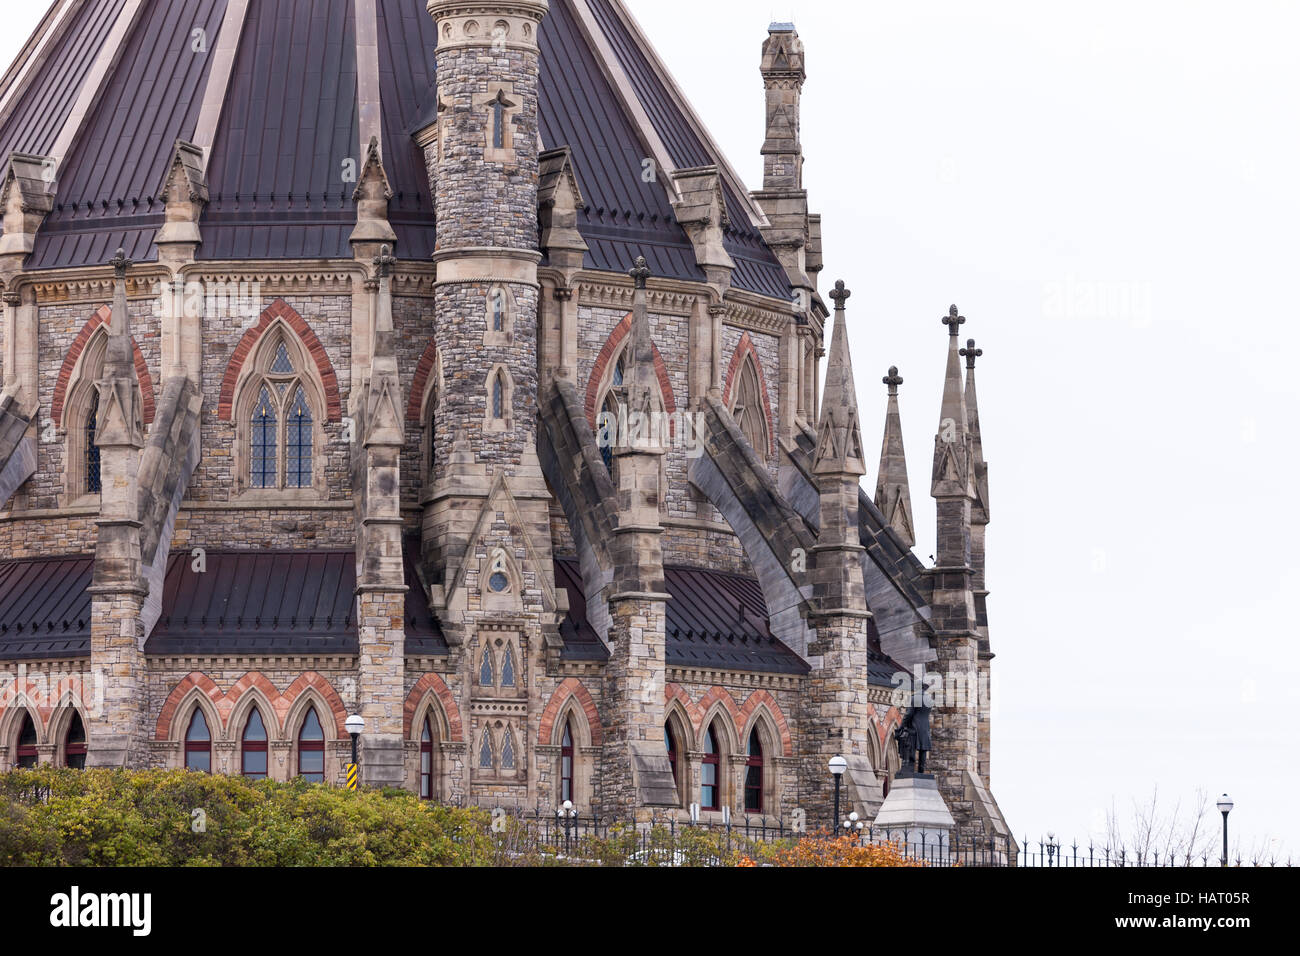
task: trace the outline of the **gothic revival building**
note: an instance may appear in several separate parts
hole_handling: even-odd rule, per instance
[[[956,309],[946,318],[947,368],[931,476],[939,523],[936,567],[918,562],[897,398],[901,377],[889,369],[885,434],[874,500],[860,488],[868,469],[849,345],[849,290],[823,288],[821,224],[805,193],[799,119],[806,53],[792,24],[772,24],[762,48],[764,184],[747,191],[620,0],[423,0],[56,0],[0,86],[3,399],[0,412],[0,763],[190,768],[338,783],[349,756],[345,716],[360,713],[363,782],[407,787],[432,800],[534,809],[571,799],[581,810],[646,818],[699,811],[702,818],[825,819],[833,797],[828,759],[845,756],[844,803],[872,819],[898,770],[896,674],[923,668],[974,686],[989,674],[983,532],[990,518],[970,343],[964,349]],[[1006,834],[991,788],[988,697],[948,693],[934,707],[930,768],[962,832]]]

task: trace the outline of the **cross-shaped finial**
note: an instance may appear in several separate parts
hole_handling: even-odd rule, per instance
[[[373,260],[374,265],[380,278],[387,278],[391,275],[392,269],[395,265],[397,261],[395,257],[391,255],[391,248],[386,244],[381,247],[380,253]]]
[[[629,271],[629,275],[633,278],[637,289],[645,289],[647,285],[647,281],[651,274],[651,270],[648,267],[646,259],[642,256],[638,256],[633,269]]]
[[[967,359],[967,369],[974,369],[977,358],[983,355],[982,349],[975,348],[975,339],[968,339],[967,348],[960,350],[959,354]]]
[[[967,321],[964,317],[960,316],[956,305],[952,305],[948,315],[943,318],[943,324],[949,327],[949,331],[950,335],[956,337],[959,333],[959,326]]]
[[[835,283],[835,289],[830,293],[830,297],[835,303],[835,307],[837,311],[844,311],[846,301],[851,295],[851,291],[847,289],[843,280],[840,280]]]
[[[898,375],[898,367],[890,367],[888,375],[881,381],[888,386],[890,395],[898,395],[898,387],[905,381],[902,377]]]
[[[126,276],[127,269],[133,265],[133,262],[125,256],[124,249],[119,247],[114,258],[107,263],[113,267],[115,279],[124,280]]]

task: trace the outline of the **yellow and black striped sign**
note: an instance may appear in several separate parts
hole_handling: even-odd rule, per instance
[[[358,765],[351,763],[346,766],[347,777],[346,790],[353,791],[357,790],[358,776]]]

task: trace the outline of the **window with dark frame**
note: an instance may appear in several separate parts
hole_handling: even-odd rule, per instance
[[[15,766],[20,769],[36,768],[38,761],[38,754],[37,745],[38,741],[37,732],[30,714],[25,714],[23,720],[17,744]]]
[[[298,747],[298,767],[299,775],[310,783],[325,783],[324,752],[324,735],[322,726],[314,707],[309,707],[303,720],[299,734]]]
[[[259,711],[255,706],[250,712],[241,740],[241,771],[243,776],[255,780],[263,780],[267,778],[268,764],[268,744],[266,730]]]
[[[98,409],[99,411],[99,394],[97,389],[92,389],[85,429],[85,458],[86,492],[91,493],[100,493],[102,488],[101,465],[100,451],[96,443]]]
[[[678,773],[678,752],[676,736],[673,732],[671,723],[666,723],[664,729],[665,745],[670,766],[671,773],[675,784],[680,788]]]
[[[185,768],[189,770],[208,773],[212,771],[211,754],[211,735],[203,712],[200,708],[196,708],[187,729],[184,748],[185,754]]]
[[[757,728],[753,728],[748,741],[745,786],[745,811],[752,813],[763,813],[763,752],[761,740]]]
[[[706,734],[704,754],[702,758],[701,777],[701,810],[716,811],[721,809],[719,774],[720,757],[718,743],[714,729],[711,725]]]
[[[426,800],[433,800],[433,738],[429,719],[427,715],[423,722],[420,745],[420,798]]]
[[[561,744],[560,773],[560,801],[574,801],[574,740],[572,732],[571,722],[566,721]]]
[[[64,758],[65,766],[74,769],[85,769],[87,748],[85,728],[79,714],[74,710],[71,716],[65,737],[64,748]]]

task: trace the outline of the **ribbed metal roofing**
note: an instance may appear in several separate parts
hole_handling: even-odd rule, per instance
[[[0,659],[40,659],[89,655],[91,600],[85,589],[92,583],[93,559],[89,556],[16,560],[0,563]]]
[[[351,258],[348,238],[355,224],[354,185],[342,176],[346,159],[361,163],[354,0],[249,0],[208,163],[209,203],[201,220],[199,259]],[[162,222],[161,191],[174,142],[194,137],[213,56],[226,20],[227,0],[143,0],[101,91],[58,172],[55,210],[45,219],[28,266],[33,269],[101,265],[119,245],[137,262],[157,259],[153,239]],[[576,18],[574,4],[588,4],[655,128],[678,167],[719,164],[614,12],[608,0],[553,0],[539,35],[541,135],[545,147],[572,146],[578,182],[587,203],[578,225],[590,247],[587,268],[622,272],[641,254],[659,276],[702,281],[690,241],[674,218],[662,183],[643,183],[644,138],[622,104]],[[436,247],[433,208],[422,152],[411,137],[435,105],[435,27],[421,0],[376,0],[384,163],[394,195],[389,212],[401,258],[427,260]],[[89,0],[69,13],[47,56],[0,121],[0,160],[14,151],[44,154],[52,149],[124,4],[124,0]],[[724,243],[736,263],[733,286],[785,299],[788,289],[784,272],[749,219],[747,203],[723,177],[730,220]],[[195,50],[195,31],[202,29],[206,53]]]

